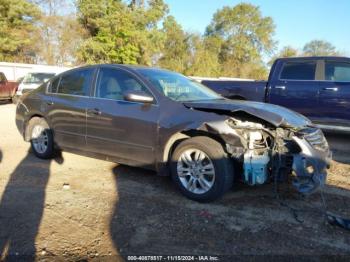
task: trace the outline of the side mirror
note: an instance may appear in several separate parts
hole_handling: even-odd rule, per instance
[[[154,99],[154,98],[145,92],[143,91],[129,91],[131,92],[126,92],[124,96],[125,100],[132,102],[147,103],[153,103]]]

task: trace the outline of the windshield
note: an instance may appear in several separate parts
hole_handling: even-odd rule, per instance
[[[151,82],[160,92],[169,98],[175,101],[183,102],[188,101],[193,101],[208,100],[221,99],[222,97],[213,91],[199,83],[186,77],[182,75],[177,73],[164,70],[156,69],[146,69],[144,68],[135,70],[138,72]]]
[[[56,74],[52,73],[29,73],[24,77],[23,82],[25,84],[39,84],[43,83],[47,81]]]

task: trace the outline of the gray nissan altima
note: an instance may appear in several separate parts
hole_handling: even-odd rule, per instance
[[[292,181],[296,190],[309,195],[325,183],[330,159],[330,151],[326,140],[321,130],[314,126],[308,119],[297,113],[279,106],[255,102],[227,100],[204,86],[180,74],[162,69],[111,64],[87,66],[70,70],[54,77],[35,90],[24,95],[17,104],[16,123],[19,131],[25,140],[31,143],[32,150],[37,157],[46,159],[54,156],[56,150],[64,150],[93,157],[100,158],[123,164],[156,170],[159,175],[171,175],[175,184],[184,195],[196,201],[209,201],[219,198],[236,183],[241,182],[254,186],[268,183],[272,181]]]

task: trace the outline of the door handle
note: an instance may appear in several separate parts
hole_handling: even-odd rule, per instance
[[[54,103],[51,101],[47,101],[46,104],[50,106],[52,106]]]
[[[93,109],[88,109],[87,113],[88,111],[88,114],[93,115],[101,115],[101,111],[99,109],[95,108]]]
[[[286,89],[286,86],[275,86],[275,89],[279,89],[284,90]]]
[[[327,88],[322,89],[324,90],[331,91],[338,91],[338,87],[331,87]]]

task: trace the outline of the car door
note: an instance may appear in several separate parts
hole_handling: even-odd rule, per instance
[[[317,60],[307,60],[287,61],[281,60],[279,66],[280,70],[274,75],[269,87],[269,94],[268,98],[269,103],[280,105],[298,112],[308,117],[312,118],[318,115],[319,106],[318,101],[319,82],[317,78]]]
[[[332,60],[324,60],[324,81],[320,81],[320,91],[319,100],[320,106],[321,112],[320,110],[321,117],[318,122],[329,125],[347,126],[350,127],[350,62],[343,62]]]
[[[88,67],[69,71],[51,80],[51,83],[48,90],[48,95],[43,106],[47,108],[46,114],[51,128],[53,129],[55,142],[60,146],[66,148],[85,149],[86,145],[86,112],[95,70],[95,67]]]
[[[128,163],[130,160],[145,167],[154,163],[155,157],[155,147],[157,139],[157,132],[159,109],[158,103],[148,104],[125,101],[124,96],[125,92],[136,91],[143,91],[152,95],[148,88],[139,80],[137,76],[123,69],[114,67],[104,66],[99,69],[96,80],[94,97],[89,104],[87,119],[87,147],[89,151],[100,153],[118,158],[120,163]]]

